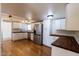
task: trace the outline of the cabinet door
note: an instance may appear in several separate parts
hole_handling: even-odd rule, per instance
[[[79,4],[73,3],[75,4],[72,3],[70,4],[68,4],[66,10],[67,8],[66,12],[67,14],[66,15],[67,21],[67,25],[66,29],[69,30],[79,30]]]
[[[56,30],[65,30],[66,28],[66,19],[59,19],[57,20],[52,20],[51,23],[51,34],[55,34],[59,32]]]
[[[51,25],[51,32],[52,30],[51,34],[57,33],[56,32],[56,30],[61,29],[60,24],[61,26],[61,20],[52,20]]]
[[[65,30],[66,28],[66,19],[60,19],[60,28],[61,30]]]
[[[16,22],[13,23],[13,28],[21,28],[21,25],[23,24]]]

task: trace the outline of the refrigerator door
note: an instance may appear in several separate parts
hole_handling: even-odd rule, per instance
[[[34,35],[34,42],[41,45],[44,43],[42,43],[43,39],[43,24],[35,24],[34,32],[35,30]]]
[[[35,24],[35,30],[37,35],[41,35],[41,29],[42,31],[41,24]]]

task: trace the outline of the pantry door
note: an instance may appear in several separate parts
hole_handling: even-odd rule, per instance
[[[11,40],[12,33],[12,29],[11,22],[3,21],[2,23],[1,21],[1,26],[3,39],[4,41],[7,40]]]

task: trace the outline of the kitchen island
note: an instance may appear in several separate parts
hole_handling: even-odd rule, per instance
[[[57,40],[52,43],[52,55],[57,55],[60,56],[58,55],[64,56],[62,55],[67,56],[79,56],[79,45],[73,36],[69,36],[61,35],[53,34],[50,36],[55,36],[59,37]]]

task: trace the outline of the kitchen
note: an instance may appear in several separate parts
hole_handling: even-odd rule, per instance
[[[70,56],[74,55],[79,56],[79,50],[76,49],[79,49],[79,25],[78,27],[79,21],[79,14],[78,12],[79,8],[79,4],[67,3],[61,3],[57,4],[2,4],[2,12],[5,12],[3,13],[2,14],[1,23],[2,28],[1,29],[3,33],[2,32],[4,42],[6,40],[16,41],[19,40],[30,40],[35,43],[38,44],[46,46],[50,48],[51,48],[51,53],[52,57],[54,55],[70,55]],[[25,10],[27,10],[27,13],[25,14],[28,14],[26,18],[26,19],[23,17],[19,17],[14,15],[24,16]],[[34,12],[32,13],[36,12],[39,14],[35,14],[32,16],[29,11],[30,10]],[[49,10],[48,14],[50,15],[45,15],[45,17],[43,15],[44,12],[48,11]],[[16,8],[21,6],[21,7],[25,9],[23,11],[22,9],[20,10]],[[34,20],[30,20],[31,18],[29,17],[34,17],[31,19],[35,19],[35,22]],[[50,6],[54,8],[50,8],[50,10],[49,9],[48,7],[50,7]],[[53,11],[54,12],[50,12],[52,9]],[[40,17],[44,17],[44,18],[40,18]],[[73,45],[73,47],[69,47],[71,46]],[[23,7],[25,6],[28,8]],[[32,10],[37,9],[34,11]],[[17,9],[16,11],[14,10]],[[28,5],[30,6],[27,6]],[[17,11],[19,12],[16,12]],[[20,14],[22,15],[19,15]],[[63,45],[65,46],[62,46]],[[74,47],[76,48],[73,48]]]

